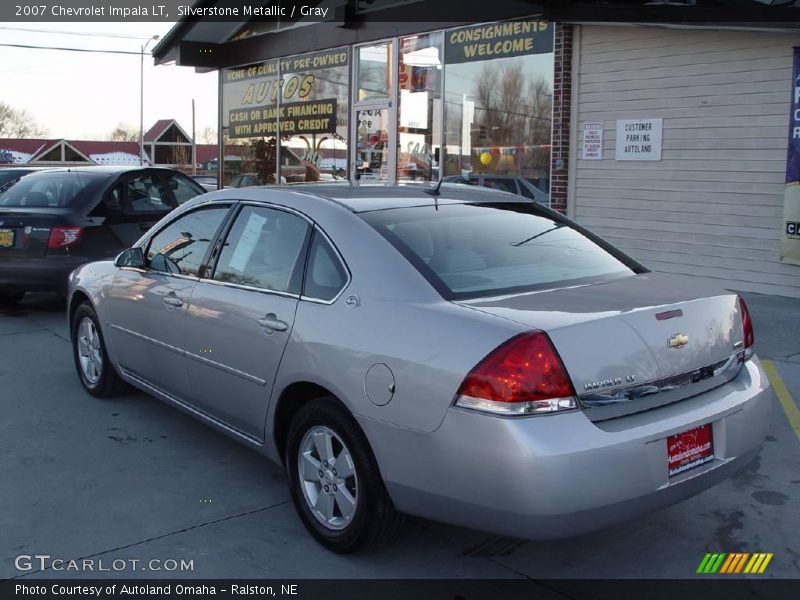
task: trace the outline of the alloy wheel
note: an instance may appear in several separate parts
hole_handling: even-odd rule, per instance
[[[310,511],[318,521],[328,529],[342,530],[351,522],[356,512],[358,497],[358,482],[351,453],[342,440],[332,429],[324,426],[314,426],[305,433],[299,445],[297,466],[299,478],[304,498]]]

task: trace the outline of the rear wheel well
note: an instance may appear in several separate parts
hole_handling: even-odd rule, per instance
[[[77,290],[72,296],[69,300],[69,319],[68,319],[70,334],[71,335],[73,325],[73,321],[75,313],[77,309],[82,303],[87,302],[91,304],[89,297],[83,292]]]
[[[288,386],[280,395],[275,413],[273,427],[275,444],[282,464],[285,464],[285,455],[288,432],[291,423],[294,416],[302,406],[315,399],[325,397],[329,397],[347,410],[342,402],[331,392],[322,386],[308,382],[297,382]]]

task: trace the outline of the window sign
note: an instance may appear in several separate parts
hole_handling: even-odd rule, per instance
[[[616,160],[628,160],[661,161],[662,131],[663,118],[655,119],[618,120],[616,132]]]
[[[553,52],[554,36],[554,23],[537,20],[519,20],[475,26],[464,27],[446,32],[445,43],[445,60],[448,65],[453,64]]]

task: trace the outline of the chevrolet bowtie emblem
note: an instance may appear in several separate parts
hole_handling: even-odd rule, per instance
[[[667,348],[679,348],[685,346],[689,341],[689,336],[686,334],[676,333],[678,334],[674,334],[669,338]]]

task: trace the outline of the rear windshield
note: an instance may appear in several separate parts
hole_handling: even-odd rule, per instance
[[[361,213],[362,217],[396,247],[428,280],[446,299],[460,299],[587,283],[627,276],[638,272],[636,264],[622,254],[563,222],[553,218],[528,203],[456,204],[393,209]]]
[[[25,176],[12,186],[0,194],[0,206],[15,207],[42,208],[67,207],[76,205],[77,201],[90,186],[94,186],[102,177],[95,174],[71,171],[69,172],[48,172],[36,173]]]
[[[0,171],[0,192],[9,183],[18,179],[26,173],[25,171],[19,171],[10,170],[6,171]]]

